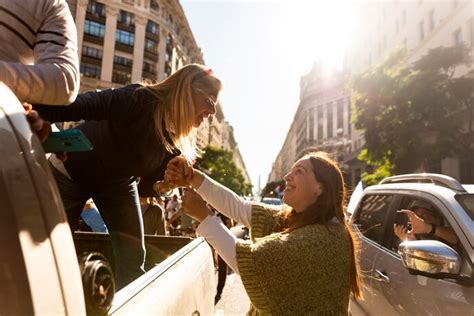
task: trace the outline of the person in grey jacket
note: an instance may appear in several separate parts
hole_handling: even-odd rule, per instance
[[[21,102],[25,102],[33,104],[68,105],[74,101],[78,93],[80,82],[80,77],[77,47],[77,30],[66,0],[0,0],[0,62],[0,82],[4,82],[13,92]]]

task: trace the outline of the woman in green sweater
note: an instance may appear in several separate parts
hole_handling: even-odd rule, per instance
[[[227,263],[240,275],[251,302],[250,315],[290,315],[323,314],[348,315],[349,297],[362,298],[357,259],[356,240],[344,218],[344,208],[346,193],[342,173],[335,162],[322,153],[308,154],[296,162],[289,173],[284,177],[286,186],[283,199],[287,207],[280,209],[242,199],[234,193],[188,165],[184,159],[178,157],[169,162],[165,176],[165,180],[190,187],[182,198],[185,211],[201,223],[196,233],[205,237]],[[246,241],[237,240],[209,209],[204,200],[221,212],[250,228],[252,240]]]

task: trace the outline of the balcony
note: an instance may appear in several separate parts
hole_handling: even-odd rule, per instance
[[[149,59],[155,62],[157,62],[159,58],[158,59],[158,54],[156,54],[149,52],[145,50],[144,53],[144,57],[147,59]]]
[[[95,36],[85,33],[84,34],[83,38],[84,42],[88,42],[96,44],[103,45],[104,43],[104,38],[102,37]]]
[[[102,63],[102,59],[100,59],[92,57],[86,55],[82,55],[81,58],[81,63],[83,62],[89,64],[96,65],[100,66]]]
[[[133,46],[128,45],[124,44],[121,43],[116,41],[115,44],[115,49],[121,51],[133,54]]]

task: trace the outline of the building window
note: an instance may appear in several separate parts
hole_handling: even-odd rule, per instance
[[[172,71],[171,72],[171,67],[168,66],[170,65],[165,65],[165,69],[164,72],[167,78],[168,77],[170,76]]]
[[[92,58],[98,59],[102,59],[102,50],[100,49],[95,48],[87,46],[84,45],[82,48],[82,55],[85,56]]]
[[[309,120],[309,125],[308,123],[309,131],[309,140],[312,141],[314,140],[314,108],[310,108],[308,112]]]
[[[431,10],[429,14],[429,22],[430,32],[433,31],[433,30],[435,26],[434,10]]]
[[[157,73],[156,65],[146,61],[144,61],[142,70],[151,74],[156,75]]]
[[[123,84],[127,84],[131,82],[131,74],[127,72],[121,71],[114,69],[113,72],[112,77],[112,81],[115,83]]]
[[[102,17],[103,19],[106,15],[105,6],[104,4],[93,1],[87,5],[87,12],[93,16],[98,17]]]
[[[133,46],[134,44],[134,34],[130,32],[122,30],[121,31],[120,29],[116,31],[116,42],[129,46]]]
[[[351,135],[351,128],[352,124],[351,122],[352,112],[351,99],[349,96],[347,99],[348,108],[347,106],[348,112],[348,119],[349,117],[348,126],[348,135]]]
[[[84,29],[84,33],[89,35],[97,37],[102,38],[105,36],[105,25],[100,23],[88,20],[85,20]]]
[[[423,40],[425,36],[424,27],[424,21],[421,21],[419,24],[419,36],[421,42]]]
[[[333,110],[332,103],[328,103],[326,106],[327,110],[327,128],[328,138],[332,138],[333,136]]]
[[[322,106],[320,106],[318,110],[317,127],[318,125],[318,139],[322,139],[323,137],[323,126],[324,128],[323,121],[323,115],[324,107]]]
[[[120,10],[119,14],[117,19],[118,23],[122,24],[127,26],[134,27],[134,16],[133,14],[123,10]]]
[[[158,45],[156,41],[149,39],[145,39],[145,51],[156,55],[158,51]]]
[[[341,99],[337,101],[337,129],[343,131],[344,126],[343,125],[343,115],[344,107],[343,100]]]
[[[159,25],[156,23],[150,20],[148,20],[146,30],[148,32],[155,35],[159,35]]]
[[[95,65],[85,63],[81,63],[80,67],[80,71],[82,75],[86,77],[100,79],[101,67],[97,65]]]
[[[463,41],[462,35],[462,31],[461,28],[459,28],[453,33],[453,37],[454,45],[461,45]]]
[[[159,11],[159,5],[157,1],[155,0],[150,0],[150,8],[155,11]]]
[[[170,35],[168,35],[166,39],[166,45],[172,45],[173,43],[172,36]]]
[[[120,56],[114,55],[114,63],[120,65],[130,67],[132,67],[133,63],[133,60],[131,59]]]

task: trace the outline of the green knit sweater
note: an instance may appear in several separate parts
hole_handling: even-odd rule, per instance
[[[261,205],[257,204],[252,207],[251,230],[251,241],[238,241],[236,248],[238,266],[243,283],[251,302],[251,307],[247,315],[347,315],[351,286],[350,280],[351,252],[349,235],[341,224],[330,224],[326,226],[317,224],[303,227],[286,234],[282,233],[273,233],[279,220],[276,211]]]

